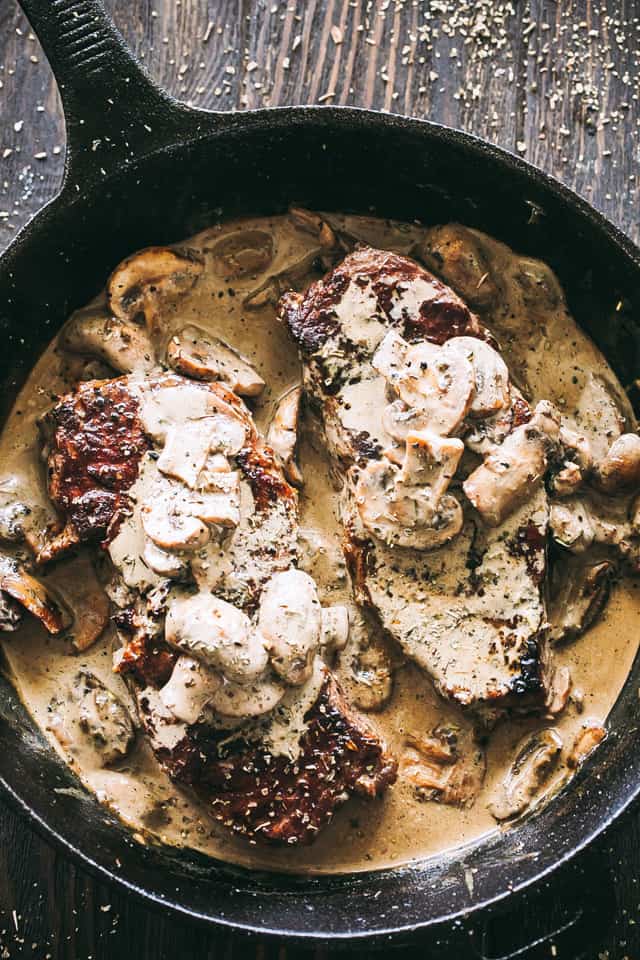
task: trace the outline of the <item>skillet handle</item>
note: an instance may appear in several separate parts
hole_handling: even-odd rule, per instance
[[[90,179],[95,181],[106,176],[114,169],[175,140],[179,130],[182,139],[196,135],[201,127],[215,125],[215,114],[192,110],[182,105],[156,86],[133,57],[100,0],[20,0],[21,5],[48,58],[58,84],[64,108],[67,142],[64,186],[77,190]]]

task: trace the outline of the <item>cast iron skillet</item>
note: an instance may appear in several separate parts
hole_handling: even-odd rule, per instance
[[[640,294],[640,251],[613,226],[569,190],[518,159],[474,138],[434,124],[352,109],[299,107],[228,115],[189,110],[157,90],[134,63],[98,0],[21,0],[59,81],[66,114],[69,149],[62,192],[25,228],[0,261],[0,318],[5,346],[0,361],[4,408],[10,404],[28,369],[69,312],[96,293],[117,261],[138,247],[177,240],[222,217],[284,210],[292,200],[315,208],[369,212],[429,222],[457,220],[477,226],[523,251],[543,258],[558,272],[576,317],[602,347],[625,384],[639,368],[637,311]],[[99,875],[187,916],[246,930],[336,940],[405,932],[438,924],[496,902],[543,877],[586,845],[626,809],[640,791],[640,756],[636,722],[640,668],[637,662],[610,718],[611,735],[573,782],[538,815],[511,830],[448,856],[399,870],[312,880],[248,873],[189,853],[142,846],[90,796],[65,792],[78,783],[43,740],[8,683],[0,686],[0,781],[6,794],[42,833]]]

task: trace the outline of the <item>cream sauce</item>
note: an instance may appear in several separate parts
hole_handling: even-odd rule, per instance
[[[223,860],[258,868],[317,873],[355,871],[404,864],[469,842],[499,828],[487,809],[523,735],[544,725],[540,718],[516,718],[498,725],[488,741],[486,778],[473,806],[464,809],[419,799],[403,773],[381,801],[350,800],[311,848],[279,850],[257,846],[234,837],[209,819],[205,805],[173,785],[159,767],[141,732],[129,757],[106,769],[81,737],[65,750],[53,734],[49,704],[82,670],[93,674],[135,712],[127,687],[112,670],[113,632],[109,627],[93,647],[78,653],[70,639],[49,637],[36,621],[27,617],[18,632],[1,637],[8,667],[23,700],[54,748],[69,762],[83,783],[127,822],[138,840],[188,846]],[[203,254],[206,268],[195,287],[166,312],[169,336],[191,323],[224,340],[249,360],[267,384],[262,394],[251,402],[259,429],[266,429],[279,398],[301,377],[296,353],[283,326],[275,321],[274,302],[278,292],[290,285],[302,288],[314,276],[312,262],[323,253],[317,239],[284,216],[228,224],[207,230],[182,245]],[[604,359],[566,313],[549,269],[518,257],[489,238],[482,238],[483,251],[496,275],[504,277],[499,308],[482,315],[497,334],[507,359],[530,400],[551,399],[585,431],[591,433],[616,417],[610,398],[622,392]],[[582,638],[555,651],[555,663],[570,668],[576,697],[553,723],[564,742],[561,761],[544,792],[549,795],[569,775],[565,760],[576,737],[587,720],[604,722],[629,672],[637,647],[635,625],[640,598],[640,583],[624,580],[614,585],[605,614]],[[55,340],[33,369],[0,439],[0,462],[12,465],[6,482],[33,510],[29,521],[35,530],[53,513],[46,494],[36,419],[50,407],[53,397],[72,387],[82,369],[82,363],[59,350]],[[305,482],[300,494],[302,566],[316,580],[322,605],[352,601],[342,553],[338,497],[326,458],[308,417],[304,421],[298,458]],[[381,713],[371,715],[395,755],[402,757],[408,734],[422,735],[442,723],[470,724],[457,707],[443,702],[420,671],[394,654],[397,666],[393,696]],[[404,253],[424,243],[430,232],[418,226],[331,215],[330,224],[368,242]],[[94,582],[87,556],[55,563],[43,576],[44,582],[73,607],[78,608],[77,582]],[[362,429],[378,419],[385,398],[368,395],[364,386],[353,386],[349,424]],[[240,231],[248,231],[261,248],[252,252],[253,271],[229,281],[222,276],[229,250],[242,249]],[[300,705],[307,697],[298,698],[288,714],[286,696],[270,736],[288,750],[291,723],[301,725]],[[544,276],[543,293],[532,312],[521,285],[510,281],[524,272],[528,278]],[[382,332],[363,322],[362,339],[370,346],[380,341]],[[601,402],[596,409],[586,390],[595,384]],[[316,670],[305,691],[313,699]],[[561,354],[554,347],[559,343],[567,344]]]

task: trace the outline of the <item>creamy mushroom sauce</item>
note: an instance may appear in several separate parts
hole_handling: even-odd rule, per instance
[[[638,583],[626,578],[615,583],[604,614],[584,635],[555,649],[555,663],[570,668],[574,691],[565,710],[553,722],[534,717],[510,718],[498,724],[487,742],[487,775],[473,806],[464,809],[418,798],[401,764],[399,779],[380,802],[370,803],[351,798],[311,848],[266,849],[234,837],[210,820],[203,805],[169,782],[140,733],[129,757],[108,769],[80,727],[96,704],[67,698],[76,677],[84,671],[96,676],[136,714],[127,686],[112,670],[113,636],[110,628],[87,650],[83,627],[105,601],[86,554],[52,564],[42,578],[77,615],[70,635],[51,638],[34,618],[28,617],[16,633],[3,634],[2,644],[13,681],[40,728],[89,789],[131,826],[137,840],[187,846],[224,860],[253,867],[317,873],[354,871],[407,863],[471,841],[499,828],[490,812],[524,735],[552,725],[561,737],[560,762],[533,803],[541,803],[570,777],[569,753],[584,726],[603,724],[627,676],[637,649]],[[207,230],[179,245],[205,255],[206,268],[195,287],[162,313],[164,337],[192,323],[225,341],[248,358],[267,385],[252,404],[258,428],[266,431],[277,402],[301,377],[296,352],[283,326],[274,319],[277,294],[291,285],[300,289],[323,272],[326,243],[297,219],[286,216],[225,223]],[[594,400],[614,395],[627,418],[631,417],[622,391],[606,361],[565,312],[549,269],[518,256],[490,238],[474,234],[492,274],[521,278],[507,283],[497,312],[482,313],[483,290],[478,285],[475,307],[496,335],[513,377],[530,401],[551,400],[566,413],[580,413],[583,429],[596,438],[600,411]],[[84,361],[60,349],[57,337],[35,366],[9,418],[0,442],[0,496],[26,502],[33,512],[24,522],[39,527],[53,512],[46,495],[37,421],[55,396],[68,390],[81,378],[112,375],[101,363]],[[302,566],[316,579],[322,605],[352,601],[342,554],[337,499],[329,467],[309,417],[305,414],[297,458],[305,481],[300,493]],[[456,706],[443,702],[423,675],[392,650],[395,673],[394,694],[381,712],[368,714],[378,724],[392,753],[401,758],[407,749],[407,738],[451,722],[469,730],[469,722]],[[331,227],[380,248],[415,254],[421,250],[426,228],[373,219],[327,215]],[[249,275],[230,282],[221,277],[220,256],[242,248],[246,235],[262,252]],[[383,400],[354,389],[352,408],[355,427],[359,411]],[[353,693],[348,647],[337,670],[349,694]],[[67,739],[54,736],[52,727],[63,720]],[[62,706],[53,721],[49,703],[56,697]],[[426,264],[437,271],[438,264],[425,255]],[[554,734],[547,738],[556,751]]]

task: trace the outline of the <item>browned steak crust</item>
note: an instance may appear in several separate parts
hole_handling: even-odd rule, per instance
[[[125,378],[106,381],[93,381],[81,384],[76,390],[62,398],[48,414],[43,425],[49,436],[48,467],[48,490],[51,500],[66,520],[65,542],[110,541],[115,535],[128,503],[126,492],[136,481],[140,459],[149,446],[138,416],[138,402],[128,389]]]
[[[308,726],[301,739],[301,753],[295,760],[270,754],[260,745],[251,744],[242,739],[228,742],[228,731],[224,736],[202,726],[192,727],[188,735],[171,750],[156,748],[157,757],[175,781],[188,784],[206,801],[213,817],[238,834],[274,843],[309,844],[331,819],[335,810],[353,794],[371,798],[378,797],[397,777],[397,762],[386,753],[378,736],[362,717],[350,709],[335,679],[329,672],[317,701],[305,717]],[[141,700],[144,715],[144,693]]]
[[[230,740],[228,731],[216,731],[204,724],[193,724],[172,750],[162,746],[154,738],[156,730],[153,712],[149,707],[147,689],[160,689],[169,679],[177,655],[161,641],[134,639],[127,645],[120,670],[129,675],[135,686],[142,720],[150,736],[156,757],[175,782],[189,786],[207,803],[213,817],[238,834],[274,843],[309,844],[330,820],[335,810],[353,794],[371,798],[379,797],[397,777],[397,762],[387,751],[379,736],[363,717],[348,705],[334,676],[327,669],[327,678],[316,701],[304,718],[308,725],[300,741],[300,755],[294,760],[270,754],[261,743],[248,742],[241,737]]]
[[[312,353],[320,348],[327,338],[339,333],[339,323],[334,308],[355,276],[361,286],[370,281],[377,300],[379,313],[392,325],[397,325],[406,339],[425,339],[440,345],[452,337],[465,335],[487,338],[488,334],[468,307],[449,287],[413,260],[385,251],[362,247],[346,257],[323,280],[311,285],[302,297],[297,294],[285,294],[281,300],[279,308],[281,318],[286,321],[294,337],[304,352]],[[406,311],[396,320],[391,317],[394,296],[401,287],[417,278],[423,279],[426,285],[418,313],[410,314]]]

